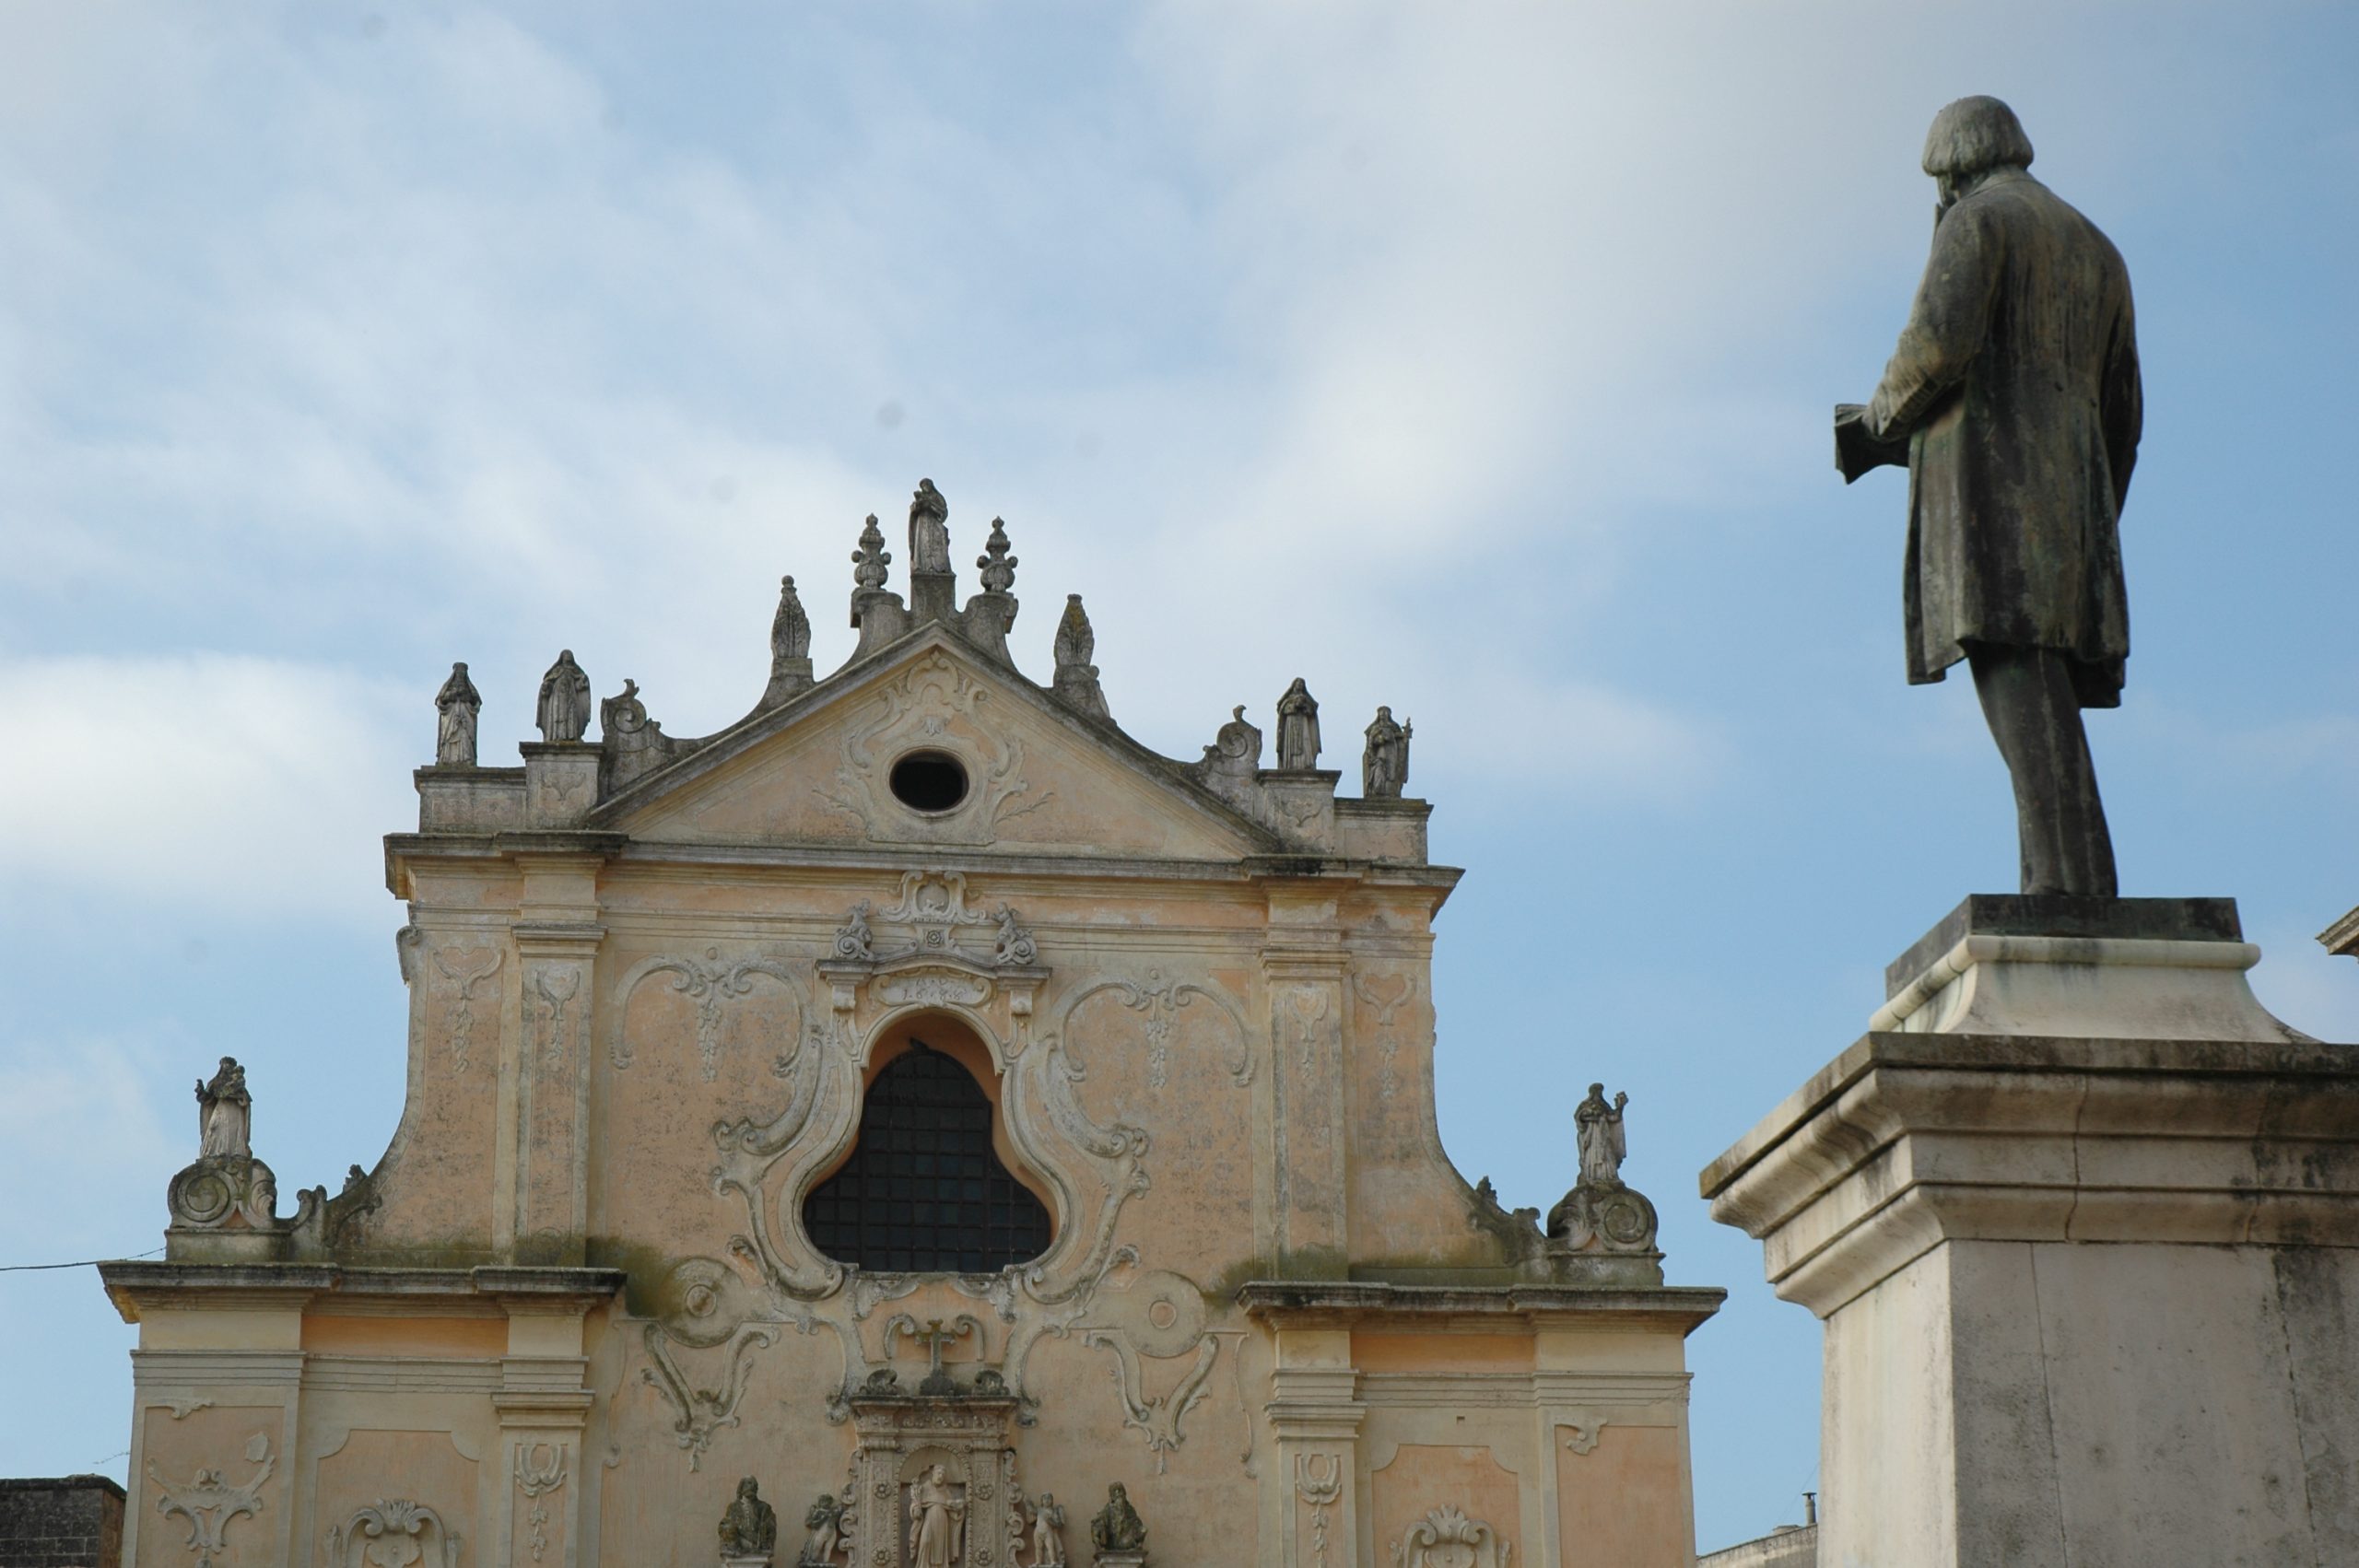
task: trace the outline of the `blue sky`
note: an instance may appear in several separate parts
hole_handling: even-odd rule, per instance
[[[778,574],[803,583],[823,669],[850,650],[838,605],[862,514],[896,512],[921,473],[949,496],[956,544],[1003,514],[1022,561],[1017,653],[1041,676],[1060,594],[1086,593],[1115,715],[1158,750],[1191,756],[1238,700],[1261,717],[1298,673],[1347,733],[1380,701],[1413,718],[1437,857],[1469,869],[1440,925],[1440,1108],[1447,1144],[1510,1204],[1548,1205],[1572,1179],[1569,1109],[1592,1077],[1631,1094],[1629,1174],[1661,1207],[1672,1279],[1729,1286],[1729,1308],[1691,1340],[1699,1539],[1718,1546],[1792,1517],[1815,1472],[1816,1325],[1761,1285],[1757,1246],[1703,1213],[1695,1172],[1865,1025],[1884,965],[1964,895],[2013,883],[2010,797],[1966,684],[1904,685],[1898,595],[1904,482],[1885,472],[1846,490],[1830,469],[1827,407],[1872,390],[1923,259],[1934,196],[1915,158],[1932,111],[1968,91],[2008,98],[2040,149],[2036,170],[2116,239],[2136,281],[2150,414],[2124,527],[2135,647],[2125,706],[2091,720],[2128,894],[2238,896],[2268,1002],[2312,1034],[2359,1038],[2359,974],[2310,939],[2359,899],[2359,657],[2347,636],[2359,554],[2348,480],[2359,188],[2359,15],[2347,6],[1412,4],[217,6],[0,0],[0,668],[14,710],[0,838],[0,1263],[138,1253],[159,1244],[164,1180],[192,1152],[191,1080],[226,1051],[249,1062],[259,1147],[290,1191],[375,1160],[399,1113],[403,1012],[378,837],[415,820],[407,770],[431,755],[433,690],[461,657],[484,692],[487,761],[529,733],[532,688],[557,647],[572,647],[603,696],[629,674],[672,733],[713,730],[759,694]],[[0,1325],[22,1347],[0,1474],[115,1469],[126,1440],[129,1341],[88,1270],[0,1275]]]

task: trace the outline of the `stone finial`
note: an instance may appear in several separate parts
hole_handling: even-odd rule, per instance
[[[437,693],[436,705],[439,714],[436,766],[465,768],[477,766],[477,721],[483,700],[469,678],[464,661],[453,662],[451,675]]]
[[[1315,768],[1321,746],[1318,718],[1318,705],[1308,690],[1305,679],[1297,676],[1277,704],[1277,768],[1282,771],[1308,771]]]
[[[1102,1560],[1108,1554],[1120,1554],[1143,1562],[1147,1531],[1121,1482],[1109,1484],[1107,1505],[1090,1521],[1091,1542]]]
[[[797,1559],[797,1568],[837,1568],[839,1558],[850,1550],[845,1529],[845,1504],[831,1492],[819,1493],[804,1515],[805,1539]]]
[[[1098,668],[1091,661],[1095,647],[1094,632],[1078,592],[1069,596],[1053,639],[1054,668],[1051,692],[1075,709],[1101,719],[1110,719],[1109,709],[1098,681]]]
[[[947,527],[948,505],[931,479],[921,479],[912,497],[909,517],[909,568],[911,573],[947,574],[952,571]]]
[[[995,516],[986,545],[986,553],[976,559],[981,586],[986,592],[1003,593],[1013,589],[1018,558],[1009,555],[1010,542],[1003,521]]]
[[[778,1525],[775,1510],[759,1497],[757,1479],[748,1475],[739,1481],[734,1498],[724,1512],[718,1527],[719,1547],[724,1562],[769,1562],[775,1549]]]
[[[793,577],[789,575],[780,579],[780,600],[770,632],[771,664],[769,677],[760,707],[765,709],[780,705],[813,685],[813,669],[810,656],[811,626],[797,592]]]
[[[591,714],[592,694],[590,681],[569,649],[561,649],[556,661],[546,673],[540,685],[536,708],[536,725],[546,742],[576,743],[582,739]]]
[[[883,591],[888,579],[888,568],[893,557],[884,548],[885,541],[876,515],[867,515],[857,550],[851,558],[855,565],[854,581],[857,591]]]
[[[1414,733],[1413,724],[1393,721],[1389,706],[1379,706],[1375,720],[1367,728],[1362,763],[1364,798],[1371,799],[1398,799],[1403,794],[1408,769],[1410,743]]]

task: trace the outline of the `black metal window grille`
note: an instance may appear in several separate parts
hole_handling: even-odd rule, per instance
[[[912,1048],[883,1068],[866,1092],[856,1146],[845,1164],[810,1193],[803,1210],[805,1230],[822,1255],[871,1270],[984,1272],[1035,1259],[1047,1250],[1050,1221],[1044,1204],[1008,1172],[992,1146],[993,1107],[979,1083],[952,1058],[912,1040]]]

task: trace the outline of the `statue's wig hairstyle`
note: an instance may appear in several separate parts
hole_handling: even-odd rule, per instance
[[[1985,95],[1958,99],[1939,111],[1929,131],[1922,157],[1923,170],[1929,176],[1966,175],[1999,167],[2028,168],[2034,158],[2033,146],[2013,111],[2001,100]]]

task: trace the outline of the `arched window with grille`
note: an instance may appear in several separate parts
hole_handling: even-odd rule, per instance
[[[994,1106],[981,1086],[957,1059],[913,1038],[909,1050],[884,1065],[867,1088],[855,1147],[846,1163],[811,1192],[804,1207],[804,1230],[822,1255],[874,1271],[987,1272],[1034,1259],[1046,1251],[1051,1236],[1047,1207],[1007,1169],[992,1145]]]

